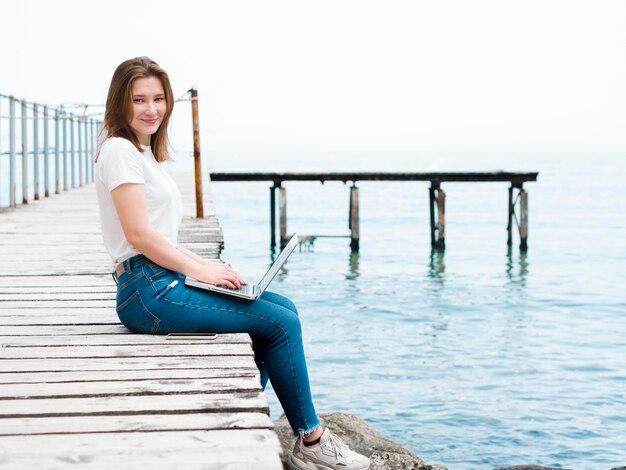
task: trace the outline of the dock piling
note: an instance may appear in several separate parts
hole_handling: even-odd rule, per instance
[[[287,231],[287,211],[286,192],[286,188],[280,186],[278,187],[279,199],[279,212],[280,234],[280,241],[281,249],[285,247],[288,242]]]
[[[359,230],[359,191],[355,181],[350,189],[350,198],[349,221],[349,227],[351,234],[351,250],[355,252],[359,251],[359,237],[360,239]]]
[[[275,181],[273,185],[269,188],[270,192],[270,248],[274,249],[276,245],[276,197],[275,195],[276,189],[280,187],[281,185],[280,181]]]
[[[431,248],[438,250],[445,250],[445,193],[441,188],[440,181],[433,180],[429,189],[430,216],[431,232]],[[435,212],[435,204],[437,208]]]
[[[520,188],[520,246],[520,250],[527,251],[528,247],[527,241],[528,235],[528,193],[522,188]]]

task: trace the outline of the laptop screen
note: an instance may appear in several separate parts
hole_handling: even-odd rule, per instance
[[[298,239],[297,234],[294,233],[288,243],[285,247],[281,252],[272,265],[266,273],[258,284],[262,294],[267,287],[279,271],[287,259],[294,250],[298,244]]]

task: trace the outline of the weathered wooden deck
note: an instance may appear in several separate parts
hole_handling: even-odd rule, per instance
[[[120,324],[115,312],[115,286],[106,268],[109,262],[100,236],[97,204],[93,184],[0,214],[0,469],[123,468],[281,469],[279,443],[269,417],[267,401],[261,390],[248,335],[221,335],[213,341],[170,341],[158,336],[132,334]],[[186,218],[181,231],[180,243],[206,256],[218,257],[222,238],[217,220],[213,217],[200,221]],[[177,175],[186,203],[186,213],[193,214],[193,176]]]

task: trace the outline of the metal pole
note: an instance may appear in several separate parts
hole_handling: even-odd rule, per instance
[[[89,147],[88,133],[89,127],[89,119],[85,118],[83,127],[84,131],[84,141],[85,163],[85,184],[89,183],[90,179],[90,175],[89,154],[90,156]]]
[[[59,116],[60,112],[58,108],[55,111],[55,167],[55,194],[60,194],[60,125]]]
[[[70,119],[70,133],[71,165],[71,184],[72,188],[76,188],[75,160],[75,134],[74,130],[75,126],[75,122],[73,116]]]
[[[39,176],[39,128],[38,105],[33,103],[33,146],[34,190],[34,200],[39,200],[39,187],[40,183]]]
[[[44,115],[43,126],[44,134],[44,197],[49,197],[49,132],[49,119],[48,106],[45,104],[43,109]]]
[[[68,165],[67,156],[68,158],[67,149],[67,120],[64,114],[62,118],[63,120],[63,190],[66,191],[69,189],[68,179]]]
[[[22,150],[22,203],[27,205],[28,201],[28,159],[27,161],[28,153],[27,130],[27,112],[26,101],[22,99],[21,106],[21,116],[22,124],[21,128]]]
[[[197,218],[204,218],[203,209],[202,173],[201,163],[200,142],[199,127],[198,104],[198,94],[197,89],[193,88],[190,90],[191,96],[193,126],[194,158],[195,179],[196,199],[196,214]]]
[[[10,156],[9,183],[9,207],[16,207],[16,113],[15,106],[16,100],[12,95],[9,99],[10,100],[9,123]]]
[[[83,136],[82,129],[82,125],[83,119],[79,117],[78,124],[78,177],[79,185],[83,187],[83,162],[84,154],[83,149],[82,134]]]

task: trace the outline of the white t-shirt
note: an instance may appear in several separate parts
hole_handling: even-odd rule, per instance
[[[116,265],[140,252],[126,240],[110,192],[121,184],[128,183],[139,183],[144,185],[149,224],[175,246],[177,242],[177,237],[182,217],[182,199],[178,186],[165,171],[162,164],[157,162],[149,146],[142,146],[143,154],[127,139],[112,136],[102,143],[95,167],[95,178],[103,240],[107,251]]]

